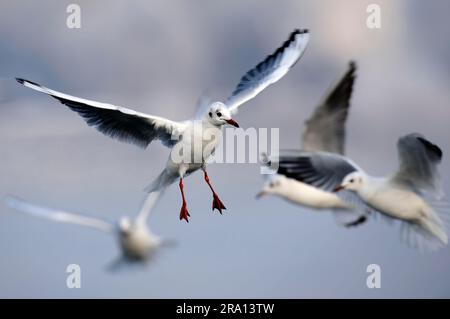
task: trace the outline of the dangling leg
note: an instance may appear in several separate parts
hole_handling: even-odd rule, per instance
[[[186,206],[186,202],[184,192],[183,177],[180,177],[179,186],[181,192],[182,198],[182,206],[180,212],[180,220],[184,219],[187,222],[189,222],[188,217],[190,217],[190,215],[188,211]]]
[[[207,172],[205,168],[203,168],[204,174],[204,178],[206,182],[210,188],[213,194],[213,197],[212,210],[217,209],[222,215],[222,210],[225,210],[226,208],[219,198],[217,194],[214,190],[209,180],[209,178]]]

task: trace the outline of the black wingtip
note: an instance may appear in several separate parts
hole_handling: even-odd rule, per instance
[[[25,82],[36,86],[41,87],[41,85],[37,83],[33,82],[32,81],[21,78],[15,78],[17,82],[23,85],[25,84]]]
[[[299,28],[295,29],[292,33],[293,35],[300,34],[304,34],[309,33],[309,29],[297,29]]]
[[[443,156],[443,152],[441,148],[435,144],[434,144],[425,138],[420,136],[418,136],[417,139],[430,151],[437,156],[439,160],[441,160]]]
[[[349,69],[354,72],[357,68],[357,64],[355,60],[350,60],[349,63]]]

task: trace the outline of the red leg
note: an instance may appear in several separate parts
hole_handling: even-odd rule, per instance
[[[207,173],[205,169],[204,172],[204,178],[206,182],[210,188],[213,194],[213,197],[212,210],[217,209],[222,215],[222,210],[225,210],[226,208],[219,198],[217,194],[214,190],[209,180],[208,174]]]
[[[183,203],[180,211],[180,220],[184,219],[187,222],[189,222],[188,217],[190,217],[190,215],[188,211],[186,206],[186,202],[184,192],[183,178],[180,178],[179,187],[181,192],[182,198]]]

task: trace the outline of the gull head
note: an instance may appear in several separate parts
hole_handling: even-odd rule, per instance
[[[264,185],[262,189],[256,196],[257,200],[258,199],[264,196],[272,194],[282,194],[284,189],[285,189],[286,183],[286,177],[282,175],[274,174],[268,180]]]
[[[126,234],[130,232],[133,224],[130,218],[128,217],[121,217],[118,223],[118,225],[119,229],[122,234]]]
[[[360,190],[362,188],[364,181],[364,177],[363,173],[359,172],[352,172],[345,177],[340,185],[337,186],[334,190],[334,192],[337,192],[341,190],[347,190],[356,192]]]
[[[211,104],[211,105],[206,116],[207,120],[211,123],[216,126],[221,126],[227,124],[228,124],[235,127],[239,127],[238,123],[233,119],[229,110],[226,106],[226,105],[220,102],[215,102]]]

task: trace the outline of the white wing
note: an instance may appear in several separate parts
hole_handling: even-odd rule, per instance
[[[309,31],[305,29],[301,31],[297,29],[292,33],[287,41],[271,55],[261,62],[255,67],[246,73],[242,78],[234,91],[225,103],[229,108],[232,114],[236,113],[239,106],[251,99],[267,87],[281,79],[295,64],[301,57],[305,50],[309,39]]]
[[[151,212],[163,193],[163,191],[155,191],[148,194],[144,201],[140,211],[136,219],[138,223],[145,223]]]
[[[18,211],[38,217],[59,222],[77,224],[83,226],[94,228],[106,232],[112,232],[115,227],[111,224],[102,220],[94,218],[71,213],[59,210],[47,208],[39,206],[32,204],[11,196],[6,198],[6,202],[9,207],[13,208]]]
[[[209,106],[211,105],[213,101],[211,98],[208,90],[204,90],[198,99],[196,105],[196,110],[195,114],[194,119],[199,120],[203,119],[204,115],[208,112]]]
[[[362,171],[353,161],[341,155],[323,152],[287,151],[281,151],[278,164],[278,173],[305,183],[326,191],[332,191],[341,183],[345,176],[354,171]]]
[[[356,66],[354,62],[350,62],[348,69],[344,75],[340,80],[325,97],[323,101],[318,105],[310,118],[306,121],[302,137],[302,148],[307,151],[321,151],[340,154],[344,154],[345,134],[345,125],[350,105],[350,99],[352,94],[355,77]]]
[[[408,187],[417,192],[430,191],[438,198],[442,197],[443,193],[441,188],[440,177],[436,166],[441,162],[443,154],[442,150],[436,145],[432,143],[423,136],[416,133],[401,137],[398,141],[397,145],[400,163],[400,167],[398,171],[390,181],[398,184]]]
[[[84,118],[88,125],[92,126],[104,134],[113,138],[132,143],[144,148],[148,146],[154,139],[158,139],[165,145],[170,147],[174,145],[186,125],[160,117],[150,115],[122,107],[80,98],[68,95],[42,86],[36,83],[18,78],[16,80],[24,86],[49,95],[58,100],[64,104]]]

